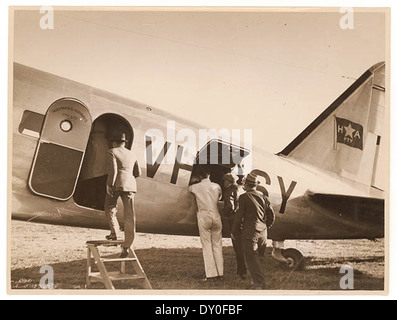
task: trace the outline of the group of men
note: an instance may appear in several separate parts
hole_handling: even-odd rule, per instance
[[[241,188],[237,185],[236,180],[230,172],[223,177],[223,191],[219,184],[211,182],[209,173],[204,173],[202,181],[189,187],[189,191],[195,195],[198,208],[197,217],[203,253],[206,276],[205,281],[223,280],[224,272],[222,245],[222,229],[226,228],[230,232],[237,263],[237,273],[242,279],[246,279],[248,267],[253,283],[250,289],[260,290],[265,289],[265,279],[259,255],[263,255],[267,239],[267,231],[274,221],[269,221],[268,210],[272,210],[269,202],[264,194],[256,190],[259,182],[255,175],[249,174],[244,180]],[[218,209],[218,201],[223,197],[224,205],[222,215]],[[244,189],[245,193],[239,195],[239,189]]]
[[[219,184],[211,182],[209,173],[204,171],[199,182],[188,187],[189,191],[195,195],[198,209],[197,218],[203,253],[205,271],[206,275],[204,281],[223,279],[224,273],[224,265],[222,247],[222,229],[227,228],[231,235],[237,263],[237,273],[243,280],[247,276],[247,266],[253,281],[252,289],[265,289],[265,280],[259,256],[266,246],[267,230],[271,225],[268,220],[266,213],[271,208],[268,200],[262,193],[256,190],[259,183],[256,176],[249,174],[243,181],[243,186],[238,186],[234,177],[230,172],[223,177],[223,191]],[[111,147],[107,154],[107,170],[108,174],[106,188],[105,211],[111,232],[105,239],[110,240],[117,240],[117,233],[118,223],[116,215],[117,211],[117,200],[121,197],[124,207],[124,224],[123,229],[125,237],[120,258],[128,257],[128,250],[134,241],[136,229],[136,217],[134,207],[134,197],[137,190],[136,178],[140,177],[141,171],[137,159],[133,152],[125,147],[127,141],[124,133],[114,134],[111,140]],[[218,202],[221,198],[224,202],[224,208],[221,215],[218,209]],[[242,188],[246,191],[239,196]]]

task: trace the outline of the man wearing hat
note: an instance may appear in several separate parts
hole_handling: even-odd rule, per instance
[[[267,239],[266,210],[270,204],[263,194],[256,190],[259,183],[256,175],[248,174],[244,182],[244,185],[246,192],[239,197],[239,210],[236,215],[232,229],[232,238],[236,238],[236,237],[242,224],[242,237],[244,254],[245,256],[247,265],[253,281],[253,286],[249,288],[259,290],[265,289],[265,279],[263,270],[259,259],[258,248],[265,246]]]
[[[124,258],[128,256],[128,250],[131,246],[135,238],[136,222],[136,218],[134,208],[134,199],[137,188],[136,178],[142,174],[136,157],[133,152],[125,147],[127,141],[125,133],[115,133],[109,138],[113,148],[108,150],[107,157],[107,167],[108,175],[106,189],[107,193],[105,201],[105,212],[109,225],[111,234],[105,238],[108,240],[117,240],[116,226],[118,226],[117,215],[117,201],[120,196],[122,200],[124,208],[124,226],[125,240],[122,246],[122,253],[120,257]]]

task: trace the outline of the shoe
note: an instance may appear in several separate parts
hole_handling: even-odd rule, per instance
[[[123,259],[128,257],[129,253],[128,254],[128,249],[123,248],[123,249],[122,253],[121,253],[119,258]]]
[[[218,281],[224,281],[224,277],[223,276],[219,276],[215,279]]]
[[[247,279],[247,275],[245,274],[239,274],[239,275],[242,280],[246,280]]]
[[[115,235],[108,235],[107,237],[106,235],[106,240],[111,241],[116,241],[117,240],[117,236]]]
[[[217,277],[210,277],[202,279],[203,282],[213,282],[217,280],[219,278]]]
[[[254,284],[249,287],[247,288],[250,290],[265,290],[265,286],[264,284],[260,285],[262,284]]]

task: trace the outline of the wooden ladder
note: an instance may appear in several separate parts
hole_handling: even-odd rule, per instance
[[[129,254],[127,258],[101,258],[98,247],[102,246],[105,247],[116,247],[121,245],[124,241],[109,241],[105,240],[103,241],[89,241],[86,243],[87,249],[87,268],[86,289],[92,284],[90,283],[101,282],[105,285],[106,289],[115,290],[113,283],[115,281],[131,281],[134,285],[134,289],[138,288],[143,289],[152,289],[151,285],[133,249],[129,248]],[[120,270],[111,272],[107,271],[105,263],[120,262]],[[134,270],[137,274],[126,274],[126,262],[131,262]],[[92,257],[99,271],[100,272],[92,272]]]

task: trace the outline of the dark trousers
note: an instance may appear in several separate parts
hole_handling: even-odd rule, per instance
[[[253,281],[255,285],[264,286],[265,284],[265,278],[262,266],[259,259],[259,248],[265,246],[267,237],[266,233],[261,236],[249,239],[243,239],[243,248],[246,261],[247,265]]]
[[[245,276],[247,273],[247,268],[244,254],[242,238],[242,232],[240,229],[239,232],[234,235],[236,239],[232,239],[232,243],[235,254],[237,266],[237,274],[241,276]],[[233,218],[224,218],[223,221],[226,227],[225,230],[227,236],[231,236],[230,235],[234,220]]]

